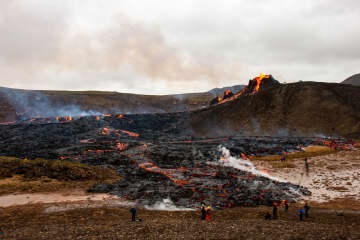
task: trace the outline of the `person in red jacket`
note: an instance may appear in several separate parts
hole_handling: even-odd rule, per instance
[[[211,206],[210,205],[206,207],[206,220],[209,221],[211,220],[211,212],[210,214],[211,210]]]

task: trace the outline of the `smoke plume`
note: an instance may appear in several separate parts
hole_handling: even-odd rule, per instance
[[[102,114],[96,111],[88,111],[82,110],[80,106],[75,103],[71,104],[64,104],[60,102],[53,102],[45,95],[38,91],[30,91],[14,89],[0,88],[0,92],[6,97],[8,101],[15,109],[18,114],[24,114],[29,117],[45,117],[68,116],[76,116],[95,115]]]

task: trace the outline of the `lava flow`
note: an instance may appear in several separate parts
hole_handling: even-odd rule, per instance
[[[254,80],[256,81],[255,91],[258,92],[263,79],[269,79],[270,77],[270,75],[265,75],[261,73],[259,76],[260,77],[256,77]]]
[[[213,99],[210,101],[210,105],[219,104],[219,103],[223,103],[234,100],[235,99],[242,95],[250,95],[255,94],[261,90],[262,89],[264,89],[280,85],[280,83],[271,76],[273,75],[265,75],[261,73],[259,76],[254,78],[255,79],[250,80],[247,86],[237,93],[234,93],[229,90],[228,89],[224,91],[223,97],[218,96]]]
[[[236,136],[216,138],[197,138],[188,135],[185,131],[184,122],[188,122],[189,116],[187,112],[179,113],[121,115],[110,114],[79,117],[66,117],[55,119],[36,118],[31,121],[22,121],[7,125],[0,125],[0,155],[12,156],[31,159],[39,158],[54,159],[73,161],[115,169],[122,178],[120,182],[98,184],[91,187],[88,191],[110,193],[132,200],[136,200],[141,204],[146,205],[153,204],[167,198],[171,199],[176,205],[190,208],[195,207],[204,199],[215,208],[219,209],[236,206],[252,206],[261,204],[268,205],[276,200],[287,200],[294,203],[299,197],[311,194],[307,189],[297,185],[278,181],[260,170],[254,168],[250,161],[252,156],[279,155],[284,152],[303,151],[304,147],[311,145],[325,145],[338,148],[351,148],[351,144],[343,139],[329,139],[290,137],[286,138],[266,137],[254,137]],[[219,151],[219,147],[229,150],[224,156],[224,151]],[[23,137],[22,141],[16,140],[18,135]]]

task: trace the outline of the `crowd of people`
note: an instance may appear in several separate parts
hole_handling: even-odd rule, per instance
[[[285,213],[289,212],[289,204],[287,200],[284,200],[280,201],[274,201],[273,204],[273,212],[271,216],[270,212],[266,212],[264,216],[265,220],[278,219],[278,207],[283,207]],[[210,205],[206,205],[205,202],[201,202],[200,213],[201,211],[201,220],[211,221],[211,211],[212,209]],[[304,221],[304,217],[307,218],[309,217],[309,213],[310,207],[309,205],[306,201],[303,207],[302,207],[297,211],[299,218],[300,221]],[[132,208],[130,209],[131,217],[132,221],[141,221],[141,219],[136,219],[136,208]]]
[[[271,216],[270,212],[266,212],[264,218],[266,219],[264,220],[278,219],[278,207],[281,206],[284,208],[284,212],[288,213],[287,212],[289,211],[289,205],[287,200],[285,200],[278,202],[279,201],[275,201],[273,204],[273,213]],[[297,213],[300,221],[304,221],[304,217],[307,218],[309,217],[309,213],[310,207],[308,203],[306,201],[304,205],[304,206],[298,209]]]

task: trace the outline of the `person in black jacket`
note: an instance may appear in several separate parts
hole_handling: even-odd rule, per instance
[[[136,216],[136,208],[131,208],[130,211],[132,215],[132,221],[134,222],[136,219],[135,220]]]
[[[309,165],[308,160],[306,157],[304,161],[305,161],[305,166],[307,173],[309,170]]]
[[[206,206],[204,202],[201,202],[201,220],[205,220],[206,216]]]
[[[285,207],[284,205],[285,209],[285,212],[288,212],[289,206],[287,200],[285,203]]]
[[[278,209],[278,204],[279,203],[275,202],[273,204],[273,219],[277,219],[278,217],[277,211]]]
[[[310,207],[308,203],[306,201],[305,203],[305,207],[304,205],[305,213],[305,217],[309,217],[309,213]]]

